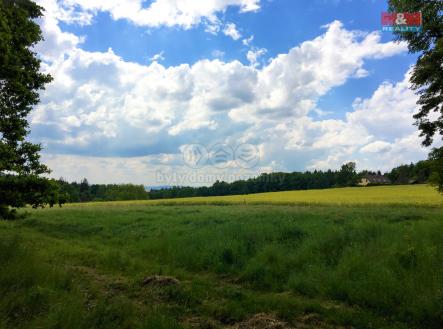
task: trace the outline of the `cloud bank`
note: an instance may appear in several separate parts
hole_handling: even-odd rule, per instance
[[[404,43],[382,42],[378,32],[366,33],[348,30],[337,20],[325,27],[324,33],[270,59],[261,66],[257,62],[261,54],[249,55],[250,66],[235,60],[226,62],[220,59],[203,59],[194,63],[167,67],[154,60],[148,66],[126,61],[110,49],[106,52],[91,52],[81,49],[83,38],[60,30],[58,19],[88,22],[98,11],[108,11],[116,19],[128,19],[135,24],[151,26],[166,25],[188,28],[231,6],[237,6],[242,11],[257,11],[261,1],[245,0],[206,1],[199,7],[185,5],[196,1],[155,1],[147,8],[142,8],[141,1],[122,1],[129,4],[124,11],[119,6],[123,2],[70,0],[60,6],[53,0],[42,0],[47,6],[48,15],[40,21],[46,40],[35,48],[45,61],[44,70],[52,74],[55,79],[41,95],[42,102],[34,110],[31,117],[33,138],[45,144],[45,159],[57,175],[76,180],[89,173],[98,181],[129,181],[155,185],[155,170],[184,169],[179,149],[185,144],[199,143],[209,145],[220,142],[229,144],[250,143],[258,146],[263,159],[255,171],[317,169],[336,168],[345,161],[356,160],[360,168],[387,169],[400,163],[425,158],[426,150],[422,149],[411,116],[416,110],[416,96],[409,88],[409,71],[401,82],[381,84],[369,99],[355,99],[352,110],[342,119],[328,119],[313,115],[322,112],[318,105],[319,98],[350,80],[364,78],[367,74],[364,65],[366,60],[387,58],[408,51]],[[235,39],[241,38],[234,25],[225,33]]]
[[[57,19],[69,23],[77,23],[86,25],[91,24],[98,12],[104,12],[109,13],[113,20],[126,20],[138,26],[153,27],[167,26],[170,27],[176,26],[187,29],[199,24],[203,21],[214,23],[218,20],[217,14],[224,11],[229,7],[237,7],[241,13],[252,12],[256,11],[260,9],[260,0],[206,0],[202,1],[188,0],[155,0],[146,6],[146,1],[140,0],[62,0],[39,0],[39,3],[45,8]]]

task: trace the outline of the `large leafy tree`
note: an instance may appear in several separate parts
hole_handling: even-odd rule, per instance
[[[414,115],[417,125],[423,138],[423,146],[430,146],[433,142],[436,135],[443,136],[443,0],[389,0],[389,7],[390,11],[399,12],[414,12],[421,11],[423,20],[422,32],[396,32],[397,39],[407,41],[410,53],[420,53],[417,62],[413,69],[412,75],[410,80],[413,87],[419,95],[418,105],[420,105],[420,111]],[[443,193],[443,148],[436,148],[430,153],[429,158],[432,164],[431,169],[433,172],[430,179],[431,183],[437,185],[439,191]]]
[[[423,25],[421,32],[396,32],[397,39],[407,41],[410,53],[420,53],[417,62],[413,69],[411,80],[412,85],[420,96],[418,103],[420,106],[420,110],[414,117],[424,139],[423,144],[428,147],[432,144],[435,134],[443,135],[443,1],[439,0],[389,0],[389,10],[397,12],[415,12],[422,11]]]
[[[42,40],[42,33],[35,20],[42,15],[42,9],[32,1],[26,0],[0,0],[0,218],[10,218],[14,213],[11,208],[17,208],[29,204],[35,207],[57,203],[57,189],[55,183],[41,176],[42,174],[49,173],[49,169],[39,161],[41,148],[40,144],[34,144],[24,140],[29,132],[28,115],[34,105],[39,102],[39,91],[44,88],[45,84],[51,81],[51,77],[40,72],[40,61],[32,50],[33,45]]]

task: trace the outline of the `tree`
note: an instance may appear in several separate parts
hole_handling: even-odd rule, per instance
[[[422,32],[395,32],[398,40],[405,40],[408,44],[408,48],[411,53],[420,53],[416,64],[413,69],[411,79],[412,86],[420,96],[418,103],[421,107],[418,113],[414,115],[417,125],[421,132],[421,136],[424,137],[423,144],[426,146],[430,146],[436,133],[443,135],[443,14],[443,1],[439,0],[389,0],[389,7],[390,11],[399,12],[416,12],[421,11],[423,20]]]
[[[396,32],[397,39],[407,41],[410,53],[420,53],[416,64],[413,69],[410,81],[419,96],[418,105],[420,105],[420,111],[413,116],[420,131],[420,136],[425,138],[422,143],[425,147],[431,145],[436,134],[443,135],[443,14],[443,1],[439,0],[389,0],[389,10],[397,12],[414,12],[421,11],[423,21],[422,32]],[[435,165],[431,165],[431,170],[438,170],[432,176],[433,183],[438,186],[439,191],[443,193],[443,175],[438,171],[440,164],[443,160],[438,158],[438,156],[443,156],[443,148],[435,149],[429,154],[429,160],[436,162]]]
[[[79,187],[80,201],[83,202],[91,201],[91,196],[89,183],[87,179],[85,177],[81,182]]]
[[[11,0],[1,0],[0,5],[0,218],[11,218],[15,212],[10,210],[10,207],[18,208],[29,204],[36,207],[48,204],[52,205],[57,202],[57,183],[40,176],[49,172],[49,168],[40,163],[39,153],[41,149],[41,145],[31,143],[25,140],[29,132],[27,117],[33,106],[39,102],[39,91],[43,89],[45,84],[51,81],[51,76],[40,72],[40,61],[32,50],[33,46],[42,40],[42,33],[35,20],[42,15],[42,9],[33,2],[28,0],[15,1]]]
[[[342,165],[340,170],[338,174],[338,178],[337,182],[339,186],[351,186],[355,185],[357,180],[358,176],[356,172],[356,166],[355,162],[349,162],[347,163]]]
[[[443,193],[443,148],[436,148],[429,155],[431,174],[429,178],[429,182],[433,185],[437,187],[437,190],[441,193]]]

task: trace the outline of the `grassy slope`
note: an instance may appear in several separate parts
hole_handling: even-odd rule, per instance
[[[13,223],[0,222],[0,328],[186,328],[192,324],[199,328],[225,327],[235,324],[261,312],[272,314],[296,327],[302,323],[308,328],[351,326],[358,328],[440,328],[443,323],[443,208],[438,206],[390,205],[375,204],[370,206],[328,206],[310,205],[296,206],[244,205],[219,206],[195,205],[155,206],[99,203],[33,211],[26,220]],[[142,286],[143,277],[153,274],[171,275],[181,280],[181,285],[168,287]],[[363,190],[370,195],[376,195],[375,188]]]

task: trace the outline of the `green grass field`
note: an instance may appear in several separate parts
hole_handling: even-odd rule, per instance
[[[443,328],[443,198],[428,186],[402,186],[396,187],[349,188],[317,191],[283,192],[256,195],[172,200],[133,202],[123,202],[68,205],[62,208],[28,210],[28,218],[14,222],[0,222],[0,328],[352,328]]]

